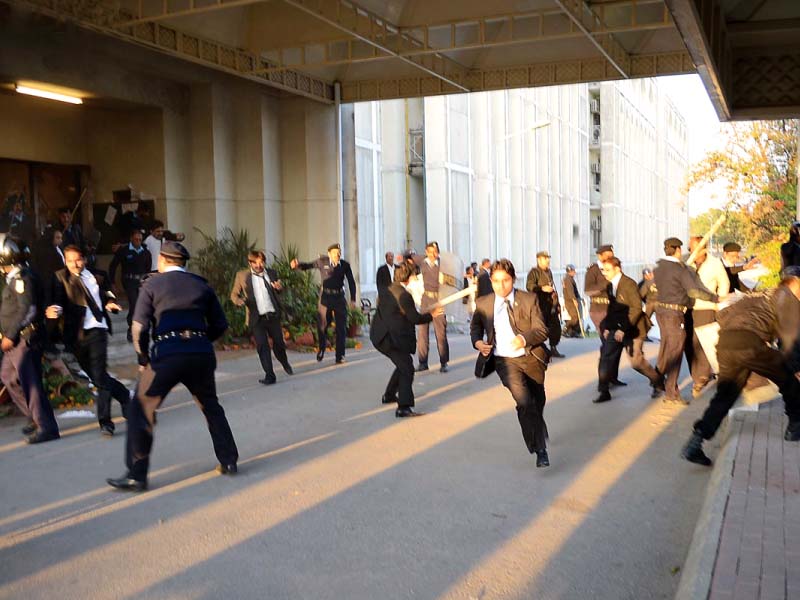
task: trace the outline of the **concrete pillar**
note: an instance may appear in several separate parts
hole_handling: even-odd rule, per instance
[[[495,235],[495,214],[493,208],[493,191],[495,178],[491,162],[493,152],[491,135],[492,131],[489,114],[490,93],[484,92],[470,95],[471,107],[472,165],[474,171],[473,190],[473,209],[475,216],[473,231],[473,259],[480,261],[483,257],[494,257]]]
[[[426,158],[425,169],[427,201],[426,205],[427,239],[438,241],[442,250],[449,251],[450,229],[450,218],[448,210],[449,186],[448,174],[446,166],[448,158],[447,149],[448,134],[447,129],[447,98],[444,96],[424,98],[426,128],[425,135],[425,154]],[[415,248],[421,254],[424,250],[424,242],[421,248]]]
[[[340,105],[340,113],[341,149],[343,221],[344,236],[343,242],[344,257],[350,264],[355,277],[359,280],[361,255],[359,244],[358,204],[358,188],[356,180],[355,123],[355,108],[353,104]]]
[[[297,246],[303,258],[312,258],[324,253],[328,245],[339,240],[337,184],[337,169],[334,107],[299,98],[285,98],[280,100],[280,122],[281,176],[284,207],[283,231],[285,243]]]

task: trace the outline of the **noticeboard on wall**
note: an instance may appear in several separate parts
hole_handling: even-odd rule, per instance
[[[130,202],[96,203],[92,205],[93,228],[100,233],[100,240],[96,254],[112,254],[112,245],[121,242],[126,242],[129,238],[132,229],[142,226],[140,214],[144,213],[150,215],[154,214],[155,206],[153,200],[134,200]]]

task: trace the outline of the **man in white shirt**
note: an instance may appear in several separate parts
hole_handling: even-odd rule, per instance
[[[480,353],[476,367],[476,374],[482,377],[492,370],[488,366],[493,363],[502,383],[511,393],[517,405],[517,413],[524,441],[529,452],[537,456],[536,467],[549,467],[549,458],[546,447],[547,429],[543,416],[543,411],[546,400],[544,384],[546,364],[549,357],[544,345],[548,338],[548,331],[543,321],[536,294],[514,289],[515,271],[513,264],[507,259],[500,259],[491,266],[491,278],[493,293],[478,298],[470,329],[472,344]]]
[[[697,399],[713,377],[711,366],[696,333],[695,328],[710,324],[716,321],[717,304],[701,299],[696,299],[691,310],[687,311],[685,320],[687,337],[685,352],[693,382],[692,395]],[[710,291],[720,296],[725,296],[729,293],[730,281],[724,264],[721,259],[709,254],[707,248],[703,248],[690,266],[695,267],[698,276],[703,285]],[[689,242],[689,249],[692,253],[697,247],[702,238],[698,236],[692,236]]]
[[[54,293],[54,304],[47,308],[45,315],[48,319],[64,318],[64,343],[74,348],[75,355],[81,367],[88,375],[97,388],[98,396],[96,401],[98,422],[103,436],[113,437],[115,427],[111,417],[111,396],[119,401],[125,416],[131,393],[124,385],[108,374],[107,367],[107,352],[108,338],[111,333],[111,324],[108,311],[118,312],[121,307],[114,301],[107,280],[100,281],[86,268],[82,250],[75,246],[67,246],[64,250],[66,268],[57,272]]]
[[[249,252],[248,258],[249,269],[238,272],[231,292],[231,301],[238,306],[245,306],[247,323],[255,340],[257,352],[266,376],[259,382],[267,386],[276,383],[276,377],[271,359],[269,339],[272,339],[272,350],[287,374],[292,375],[293,371],[288,361],[281,323],[281,306],[279,296],[283,288],[276,271],[266,268],[266,257],[263,251],[258,250]]]

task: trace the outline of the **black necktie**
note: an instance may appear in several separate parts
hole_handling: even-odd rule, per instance
[[[82,289],[86,298],[87,305],[95,319],[102,324],[104,321],[104,316],[102,311],[95,301],[84,282],[81,276],[78,276],[79,281]]]
[[[510,324],[515,334],[517,331],[517,327],[514,312],[511,304],[509,299],[504,299],[506,306]]]

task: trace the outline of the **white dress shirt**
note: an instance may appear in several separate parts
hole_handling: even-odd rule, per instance
[[[65,264],[65,258],[62,250],[59,246],[55,246],[56,249],[61,259],[62,264]]]
[[[618,285],[621,279],[622,275],[621,271],[620,273],[615,276],[611,281],[612,289],[612,293],[615,298],[617,294]]]
[[[94,275],[89,270],[85,269],[80,273],[80,278],[92,298],[97,306],[102,312],[104,305],[100,297],[100,288]],[[104,320],[99,322],[94,316],[88,305],[85,312],[83,329],[91,329],[95,328],[108,329],[108,327]]]
[[[151,235],[148,235],[143,244],[148,250],[151,254],[152,264],[151,270],[155,272],[158,268],[158,257],[159,257],[163,241],[155,238]]]
[[[496,356],[511,358],[524,356],[526,351],[524,346],[519,349],[515,349],[512,345],[514,338],[519,337],[513,330],[507,308],[506,300],[507,299],[513,308],[515,291],[512,291],[505,299],[495,294],[494,313],[495,347],[494,351]]]
[[[269,278],[265,270],[260,274],[251,271],[252,284],[257,307],[259,315],[265,315],[271,312],[276,312],[267,288],[270,284]]]

